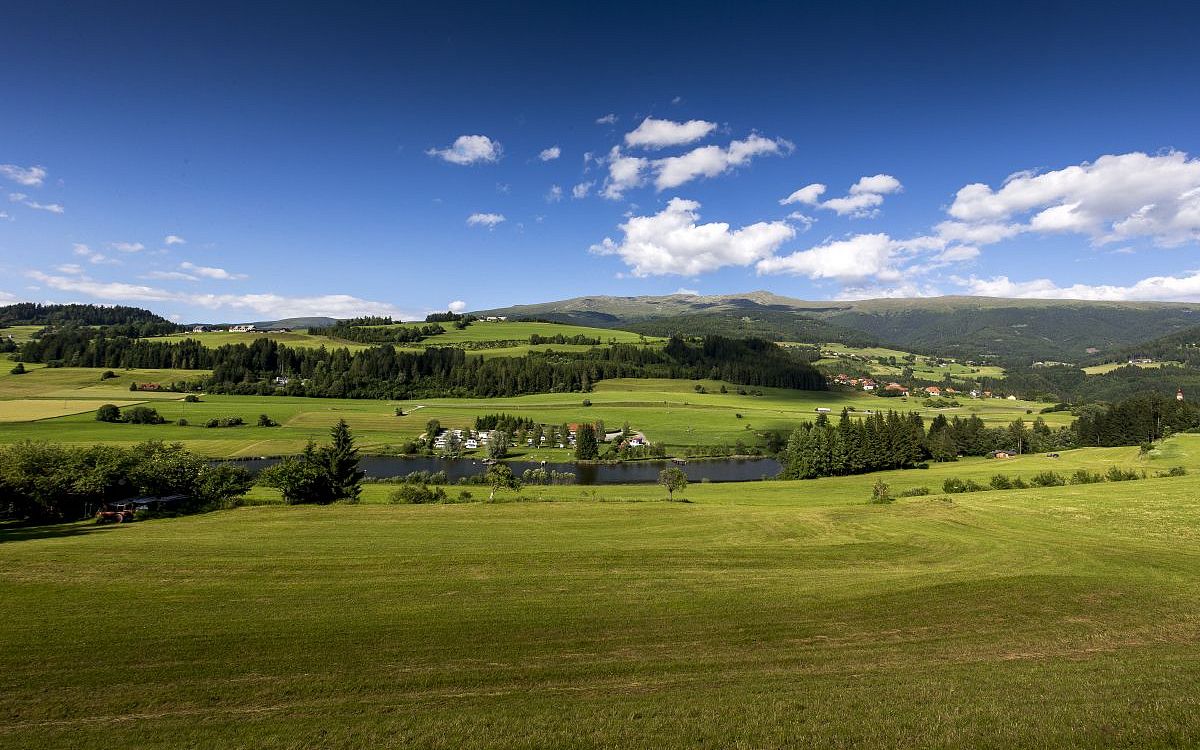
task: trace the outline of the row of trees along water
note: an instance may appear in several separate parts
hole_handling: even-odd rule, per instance
[[[213,370],[204,387],[211,393],[361,398],[401,398],[442,396],[493,397],[532,393],[588,391],[597,380],[622,377],[695,379],[708,378],[754,386],[815,390],[827,387],[823,374],[766,340],[706,337],[695,343],[676,337],[660,348],[621,343],[577,353],[534,352],[522,357],[482,358],[454,348],[429,348],[419,352],[401,351],[387,344],[351,353],[347,348],[293,348],[266,338],[208,349],[195,340],[169,341],[112,336],[102,328],[66,328],[20,345],[19,360],[85,367]],[[289,383],[279,388],[271,380],[285,374]]]

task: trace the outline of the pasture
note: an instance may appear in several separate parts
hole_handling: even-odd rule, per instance
[[[1120,368],[1131,366],[1144,369],[1156,369],[1161,368],[1166,365],[1173,366],[1178,366],[1182,363],[1175,361],[1152,361],[1154,362],[1120,363],[1108,363],[1099,365],[1095,365],[1081,368],[1086,375],[1102,375],[1110,373]]]
[[[940,381],[948,374],[956,380],[975,380],[985,377],[998,379],[1005,377],[1003,368],[993,365],[968,365],[956,362],[948,362],[941,366],[930,364],[927,357],[900,350],[878,347],[854,347],[838,343],[819,344],[822,351],[844,355],[821,358],[817,363],[835,368],[842,363],[855,364],[867,368],[873,376],[888,377],[899,377],[906,367],[911,367],[914,377],[925,380]],[[905,357],[916,357],[911,365],[905,362]],[[870,361],[862,362],[851,357],[864,357]],[[879,358],[889,359],[888,363],[879,362]],[[897,361],[895,365],[890,364],[891,357]]]
[[[0,530],[0,744],[13,748],[214,747],[294,748],[791,747],[949,748],[1188,747],[1200,743],[1200,617],[1194,574],[1200,564],[1200,482],[1193,435],[1168,442],[1164,458],[1119,456],[1153,470],[1188,461],[1191,476],[1122,483],[912,498],[881,507],[865,503],[872,478],[689,487],[687,504],[660,502],[657,488],[539,488],[538,502],[415,506],[256,507],[114,527],[88,525]]]
[[[0,400],[20,398],[138,400],[154,399],[153,404],[170,425],[98,424],[89,413],[6,425],[0,443],[30,439],[79,444],[106,442],[129,444],[151,439],[181,442],[201,454],[217,457],[274,455],[300,452],[309,439],[323,440],[329,427],[342,417],[348,421],[365,452],[384,452],[421,435],[429,419],[438,419],[444,427],[468,427],[480,415],[506,411],[551,425],[600,420],[616,428],[626,423],[676,452],[691,446],[733,445],[740,440],[748,446],[764,444],[766,431],[791,431],[799,421],[815,419],[817,408],[829,408],[835,418],[844,406],[857,410],[917,410],[930,420],[937,414],[969,416],[974,413],[990,424],[1008,423],[1019,417],[1031,422],[1045,403],[964,399],[960,407],[937,409],[925,408],[919,399],[886,399],[859,392],[762,389],[762,396],[738,395],[737,386],[710,381],[618,379],[597,383],[591,393],[540,394],[496,399],[439,398],[408,401],[385,401],[256,396],[203,396],[200,403],[185,403],[179,393],[128,392],[129,382],[167,382],[197,377],[194,371],[119,371],[116,379],[100,382],[101,370],[60,368],[39,370],[20,376],[0,376]],[[527,450],[516,445],[515,456],[537,460],[561,460],[569,457],[568,451],[556,449]],[[240,415],[248,424],[242,427],[210,429],[203,426],[208,419]],[[1070,415],[1062,412],[1043,415],[1052,426],[1069,424]],[[254,426],[261,413],[282,424],[272,428]],[[189,421],[187,427],[175,424],[180,418]],[[395,416],[398,407],[406,416]]]
[[[243,332],[210,331],[198,333],[187,332],[156,337],[155,340],[174,342],[186,339],[197,340],[206,347],[215,348],[230,344],[251,344],[256,339],[265,338],[290,347],[301,348],[346,348],[353,351],[369,348],[370,345],[361,344],[323,336],[312,335],[304,331],[276,332]]]

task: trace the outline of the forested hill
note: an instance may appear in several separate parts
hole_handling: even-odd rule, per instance
[[[81,326],[104,325],[139,325],[147,323],[175,327],[170,321],[150,311],[141,308],[121,306],[103,306],[83,304],[53,304],[19,303],[0,307],[0,326],[23,325],[77,325]]]
[[[784,297],[763,291],[743,294],[710,296],[674,295],[655,297],[588,297],[484,311],[483,315],[506,315],[513,319],[534,318],[653,333],[668,332],[688,321],[714,334],[764,336],[778,340],[810,341],[820,338],[856,346],[870,340],[903,349],[970,359],[989,357],[1016,363],[1048,360],[1079,362],[1144,341],[1200,325],[1200,304],[1105,302],[1066,300],[1030,300],[964,297],[813,302]]]
[[[1128,361],[1132,359],[1149,358],[1159,361],[1175,361],[1194,367],[1200,367],[1200,325],[1179,332],[1160,337],[1134,345],[1121,348],[1106,356],[1098,355],[1094,358],[1096,363]]]

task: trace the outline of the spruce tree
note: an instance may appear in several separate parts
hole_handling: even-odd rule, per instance
[[[323,450],[323,457],[332,492],[333,499],[357,502],[361,492],[361,485],[365,472],[359,469],[359,457],[352,434],[345,420],[341,418],[331,430],[331,444]]]

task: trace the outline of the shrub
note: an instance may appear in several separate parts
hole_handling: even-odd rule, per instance
[[[163,424],[166,420],[158,414],[157,410],[151,407],[141,406],[136,406],[125,410],[124,415],[124,421],[133,424]]]
[[[189,394],[184,397],[184,401],[187,403],[196,403],[200,401],[200,399],[197,395],[193,394]]]
[[[179,426],[185,426],[183,427],[189,426],[189,421],[185,418],[178,419],[176,424]]]
[[[1188,472],[1186,468],[1182,466],[1176,466],[1162,472],[1159,472],[1157,476],[1162,477],[1173,477],[1186,476]]]
[[[457,499],[461,502],[468,502],[472,500],[473,496],[471,492],[465,489],[460,491]]]
[[[1073,485],[1078,485],[1104,482],[1104,477],[1097,473],[1093,473],[1081,468],[1076,470],[1069,479],[1069,483]]]
[[[258,418],[257,425],[260,427],[276,427],[280,425],[266,414],[260,414]]]
[[[881,479],[877,479],[873,487],[871,503],[890,503],[892,499],[890,490],[890,486]]]
[[[581,404],[585,407],[591,407],[592,403],[590,399],[584,399]]]
[[[997,490],[1007,490],[1013,488],[1012,480],[1005,475],[1001,474],[997,474],[992,477],[990,481],[990,488]]]
[[[115,378],[118,376],[111,370],[106,370],[101,374],[100,378],[102,381]]]
[[[213,418],[208,420],[205,425],[208,428],[220,428],[241,426],[245,424],[244,420],[239,416],[233,416],[222,418]]]
[[[1136,470],[1123,470],[1116,466],[1110,466],[1105,475],[1106,480],[1112,482],[1131,481],[1143,478]]]
[[[121,422],[121,413],[119,407],[113,404],[105,404],[98,408],[95,417],[97,421],[112,423]]]
[[[395,504],[426,504],[446,501],[446,494],[444,489],[440,487],[430,487],[424,484],[406,484],[400,486],[389,495],[389,502]]]
[[[10,370],[10,374],[14,375],[18,375],[25,374],[27,371],[23,363],[19,362]]]
[[[1045,471],[1035,475],[1030,481],[1033,486],[1040,487],[1045,487],[1062,486],[1066,484],[1066,478],[1059,474],[1052,471]]]
[[[943,491],[947,494],[952,494],[983,491],[987,488],[972,480],[964,480],[954,477],[945,480],[943,484]]]
[[[916,487],[905,490],[899,493],[898,497],[913,497],[926,496],[931,494],[930,488],[922,486],[920,487]]]

